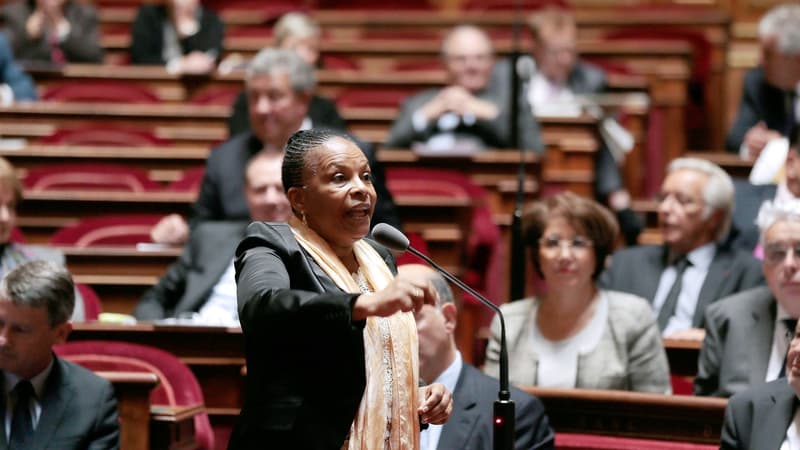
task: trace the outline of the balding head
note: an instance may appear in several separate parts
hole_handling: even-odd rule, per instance
[[[447,71],[450,84],[463,87],[473,93],[483,90],[489,82],[494,61],[492,43],[487,34],[477,27],[466,25],[462,25],[451,30],[444,39],[442,45],[442,53],[445,67]]]

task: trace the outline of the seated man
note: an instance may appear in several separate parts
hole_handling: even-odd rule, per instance
[[[694,381],[695,395],[730,396],[756,384],[784,376],[785,355],[800,312],[800,254],[795,253],[795,249],[800,249],[800,199],[781,202],[766,201],[758,214],[758,224],[762,232],[762,241],[764,248],[763,271],[768,285],[738,293],[711,305],[706,310],[705,337],[698,361],[698,374]]]
[[[800,89],[800,36],[797,32],[800,27],[800,4],[781,4],[773,8],[760,20],[758,32],[761,51],[761,66],[750,70],[745,77],[739,110],[734,123],[727,137],[726,146],[728,151],[737,152],[745,159],[756,159],[768,142],[776,138],[788,136],[791,130],[800,120],[800,98],[797,93]]]
[[[0,157],[0,279],[19,265],[29,261],[44,260],[63,266],[66,264],[64,255],[57,250],[41,246],[22,244],[12,241],[12,236],[17,224],[17,205],[22,199],[22,187],[14,167],[4,158]],[[74,322],[82,322],[84,318],[84,309],[83,300],[76,290],[76,300],[71,319]]]
[[[385,144],[388,148],[409,148],[415,143],[422,143],[431,150],[447,151],[458,148],[469,150],[492,148],[519,148],[532,149],[540,153],[544,151],[538,126],[526,102],[519,100],[519,143],[511,142],[510,129],[511,100],[509,90],[491,86],[490,81],[494,59],[492,44],[488,36],[480,29],[467,25],[454,28],[445,38],[442,45],[443,63],[447,73],[448,87],[427,90],[408,99],[404,103]]]
[[[250,131],[236,135],[221,144],[210,153],[199,194],[194,206],[193,223],[209,220],[248,220],[249,214],[244,196],[242,177],[230,175],[243,173],[248,160],[259,151],[265,150],[281,152],[289,137],[300,129],[309,129],[315,126],[308,116],[309,103],[315,86],[314,69],[294,51],[268,48],[259,52],[251,63],[245,76],[245,82],[250,114]],[[386,222],[399,228],[400,222],[391,195],[386,187],[380,165],[376,163],[372,149],[362,148],[370,162],[378,197],[372,224]],[[180,216],[171,215],[159,223],[151,233],[153,240],[160,243],[184,243],[188,235],[188,227]]]
[[[150,320],[187,315],[191,315],[196,321],[216,325],[239,326],[233,260],[235,248],[243,237],[249,221],[227,222],[210,221],[201,223],[194,228],[180,258],[170,266],[167,272],[156,285],[145,293],[136,308],[134,314],[138,320]],[[247,165],[245,176],[245,196],[252,220],[282,222],[288,219],[290,212],[289,202],[286,198],[281,181],[282,153],[263,151],[252,158]]]
[[[751,449],[770,450],[797,449],[800,418],[798,407],[800,394],[800,334],[795,328],[787,356],[786,367],[787,378],[781,378],[766,384],[760,384],[734,395],[727,404],[721,435],[720,450],[747,450]]]
[[[416,315],[419,340],[420,378],[428,383],[441,382],[453,393],[453,412],[445,425],[430,425],[421,434],[421,450],[454,449],[489,450],[493,448],[493,404],[499,389],[499,381],[484,374],[474,367],[462,361],[461,354],[456,348],[454,334],[458,313],[450,287],[440,275],[425,265],[405,265],[399,267],[399,273],[410,273],[430,280],[438,295],[437,305],[424,305]],[[511,395],[515,405],[516,426],[515,449],[554,449],[554,435],[551,429],[543,406],[539,400],[516,388],[511,388]]]
[[[730,227],[733,204],[733,185],[729,176],[718,166],[708,161],[694,158],[679,158],[670,163],[662,186],[658,208],[659,223],[664,245],[644,245],[620,250],[613,254],[610,266],[600,278],[600,284],[606,288],[634,294],[649,300],[658,317],[658,323],[664,337],[679,331],[703,326],[706,307],[719,299],[746,289],[762,285],[764,280],[758,261],[749,253],[733,249],[724,243]]]
[[[54,356],[52,346],[65,342],[71,330],[69,319],[75,302],[73,281],[69,273],[62,267],[43,261],[24,263],[11,271],[0,283],[0,373],[3,379],[2,402],[5,415],[4,426],[0,433],[0,448],[19,449],[55,448],[60,449],[108,449],[119,448],[119,428],[117,407],[112,384],[82,367]]]
[[[37,100],[37,94],[33,81],[28,74],[23,71],[16,62],[13,55],[5,35],[0,32],[0,106],[7,106],[16,101],[22,101]]]
[[[791,133],[792,141],[789,147],[784,164],[784,179],[778,184],[768,184],[758,185],[752,184],[747,180],[735,180],[735,207],[732,218],[731,245],[747,251],[753,251],[757,246],[760,234],[756,224],[757,214],[763,202],[767,200],[785,201],[795,199],[800,199],[800,147],[798,147],[800,139],[800,127]]]

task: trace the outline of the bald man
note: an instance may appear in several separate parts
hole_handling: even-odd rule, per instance
[[[425,145],[428,149],[445,153],[455,149],[481,150],[485,149],[524,148],[542,152],[544,148],[541,142],[539,128],[527,103],[519,100],[519,123],[520,143],[511,142],[510,129],[510,115],[511,103],[509,90],[491,87],[489,82],[494,64],[494,53],[492,44],[487,34],[477,27],[464,25],[455,28],[444,38],[442,46],[442,61],[447,74],[448,85],[442,88],[426,90],[406,100],[391,130],[390,135],[385,145],[392,148],[409,148],[418,143]]]

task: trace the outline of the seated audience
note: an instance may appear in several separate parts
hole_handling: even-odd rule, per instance
[[[0,438],[0,447],[12,449],[118,449],[120,436],[117,407],[112,384],[82,367],[54,356],[52,347],[65,342],[71,330],[69,319],[75,301],[73,280],[65,268],[43,261],[36,261],[20,265],[6,275],[0,283],[0,373],[3,383],[2,402],[5,419]]]
[[[196,322],[214,325],[239,326],[236,298],[233,261],[235,248],[245,235],[245,229],[249,221],[230,222],[209,221],[198,224],[191,232],[189,239],[180,258],[170,266],[167,272],[156,285],[145,293],[136,308],[134,314],[138,320],[152,320],[170,317],[190,317]],[[245,195],[251,219],[256,221],[283,222],[288,219],[290,212],[289,204],[284,193],[281,178],[282,153],[263,151],[252,157],[247,164],[245,175]]]
[[[259,52],[252,62],[245,76],[245,83],[249,106],[251,130],[232,137],[211,151],[197,201],[194,206],[194,224],[206,220],[248,220],[250,216],[245,200],[242,177],[230,175],[243,173],[247,162],[251,157],[262,150],[281,151],[291,135],[297,131],[309,129],[316,126],[308,115],[309,102],[315,87],[314,70],[294,51],[268,48]],[[395,206],[385,184],[381,166],[375,163],[373,150],[361,147],[370,161],[375,187],[378,193],[378,201],[373,217],[374,223],[386,222],[399,227],[399,221]],[[183,243],[188,235],[188,226],[180,216],[170,215],[155,226],[151,234],[155,242],[166,243]]]
[[[454,449],[489,450],[493,449],[493,404],[498,395],[499,381],[485,375],[473,366],[463,361],[460,353],[456,347],[454,334],[458,315],[458,311],[450,287],[442,276],[427,266],[413,264],[398,267],[398,272],[429,280],[438,294],[436,304],[424,304],[415,315],[419,340],[420,378],[426,382],[442,383],[453,395],[453,412],[445,425],[431,425],[421,432],[421,450]],[[519,450],[544,449],[554,449],[554,437],[542,404],[539,400],[516,388],[511,388],[511,396],[515,404],[515,448]]]
[[[800,4],[793,3],[775,6],[761,19],[758,29],[759,41],[761,49],[761,65],[747,72],[745,76],[739,109],[735,120],[726,140],[727,151],[737,152],[745,159],[756,159],[769,141],[774,139],[787,136],[800,119],[800,40]]]
[[[131,62],[137,64],[165,65],[170,72],[197,74],[209,73],[214,70],[217,59],[221,56],[223,45],[224,25],[218,16],[212,11],[201,6],[198,0],[169,0],[161,4],[144,4],[140,7],[131,29],[132,34],[130,50]]]
[[[37,100],[37,95],[35,85],[29,75],[22,70],[15,60],[11,50],[4,34],[0,32],[0,106],[7,106],[16,101],[26,101]]]
[[[26,61],[61,64],[68,62],[75,63],[102,63],[104,54],[99,40],[96,11],[91,4],[75,0],[17,0],[5,5],[0,13],[4,31],[9,40],[15,56],[18,60]]]
[[[603,93],[607,87],[606,75],[601,69],[580,59],[577,53],[577,29],[574,17],[566,10],[549,8],[541,13],[533,15],[529,23],[533,39],[533,56],[537,67],[528,85],[527,91],[523,93],[535,114],[548,115],[548,109],[560,105],[578,106],[578,96]],[[595,196],[610,207],[617,215],[625,241],[629,245],[635,245],[643,226],[640,219],[631,209],[631,196],[624,186],[619,166],[607,145],[601,143],[595,161]],[[498,71],[496,82],[509,83],[508,64],[504,64],[505,71]]]
[[[694,382],[696,395],[730,396],[756,384],[784,376],[786,352],[800,312],[800,255],[794,251],[800,249],[800,199],[783,202],[766,201],[758,214],[758,225],[761,230],[764,255],[762,265],[767,285],[738,293],[711,305],[706,310],[705,337],[698,361],[698,372]]]
[[[273,29],[274,47],[294,50],[308,63],[313,67],[318,67],[320,62],[319,54],[320,28],[309,16],[296,12],[292,12],[281,17],[276,23]],[[308,106],[308,115],[314,125],[346,132],[347,125],[344,119],[340,116],[335,103],[329,99],[313,93]],[[248,103],[246,93],[242,92],[237,97],[233,106],[233,112],[228,121],[229,135],[232,136],[250,129]]]
[[[733,396],[727,404],[721,435],[720,450],[792,450],[798,447],[800,415],[798,409],[800,393],[800,334],[795,328],[787,356],[786,367],[787,378],[780,378],[767,384],[759,384]]]
[[[566,192],[528,206],[523,215],[523,229],[526,245],[530,249],[533,266],[547,284],[547,292],[541,296],[501,305],[507,328],[510,380],[513,384],[550,387],[628,390],[661,393],[671,393],[668,363],[654,315],[646,300],[631,294],[598,288],[595,281],[603,268],[606,257],[612,250],[618,231],[617,224],[609,211],[594,201]],[[494,376],[499,374],[500,326],[499,318],[495,317],[491,327],[492,333],[486,354],[485,373]]]
[[[30,261],[43,260],[51,262],[61,266],[65,265],[65,256],[57,250],[40,246],[23,244],[12,241],[12,235],[16,227],[17,219],[17,205],[22,199],[22,186],[13,166],[5,159],[0,156],[0,278],[6,276],[13,268]],[[76,291],[75,295],[77,300],[70,320],[81,323],[84,319],[84,309],[83,300]]]
[[[658,316],[658,325],[665,336],[688,329],[703,327],[706,307],[721,298],[763,284],[764,280],[759,263],[750,253],[734,249],[724,243],[729,231],[733,206],[733,183],[725,171],[709,161],[693,158],[679,158],[670,163],[661,189],[658,212],[663,245],[642,245],[617,251],[612,257],[610,266],[601,278],[601,285],[606,288],[630,293],[647,299]]]
[[[392,148],[409,148],[416,143],[424,144],[428,149],[443,151],[461,149],[469,151],[490,148],[518,148],[517,143],[511,142],[510,129],[511,101],[508,88],[490,86],[490,81],[494,59],[492,44],[487,34],[478,28],[464,25],[454,28],[444,39],[442,45],[443,62],[449,83],[446,87],[426,90],[404,101],[399,114],[393,125],[385,146]],[[538,126],[527,103],[518,98],[520,108],[519,121],[520,146],[540,153],[544,151]]]
[[[800,199],[800,149],[798,145],[800,137],[800,128],[796,128],[791,134],[793,141],[789,147],[783,168],[784,178],[777,184],[764,184],[760,185],[752,184],[747,180],[734,180],[735,192],[735,206],[732,219],[732,228],[730,238],[732,246],[748,251],[752,251],[757,248],[760,233],[756,224],[757,214],[763,202],[770,200],[780,201]]]

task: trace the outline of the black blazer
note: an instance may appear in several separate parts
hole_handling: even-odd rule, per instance
[[[783,91],[769,84],[761,67],[757,67],[748,71],[745,76],[742,95],[738,112],[735,120],[726,138],[726,148],[729,152],[738,153],[747,131],[759,121],[764,121],[768,129],[774,130],[785,135],[788,118],[785,103],[785,95]]]
[[[163,45],[163,23],[169,19],[165,5],[144,4],[139,9],[131,29],[132,35],[130,49],[131,63],[136,64],[162,65],[168,63],[162,58]],[[182,54],[186,55],[194,51],[208,52],[213,51],[217,58],[221,57],[223,45],[224,25],[218,16],[212,11],[200,6],[199,30],[196,34],[180,40]]]
[[[50,374],[47,379],[41,402],[41,415],[30,442],[26,442],[26,448],[34,449],[81,450],[98,450],[119,449],[120,440],[117,406],[113,386],[107,381],[78,365],[54,356],[55,360]],[[0,448],[7,449],[7,438],[4,429],[0,436]],[[0,411],[6,411],[4,394],[0,393]]]
[[[708,305],[720,299],[747,289],[763,285],[765,282],[760,262],[749,253],[736,250],[724,245],[718,245],[698,298],[692,322],[693,327],[700,327],[704,326],[705,310]],[[652,304],[658,285],[661,274],[666,267],[667,247],[662,245],[642,245],[617,251],[612,255],[610,267],[599,278],[600,285],[608,289],[630,293],[645,298]]]
[[[786,436],[786,432],[794,416],[798,403],[797,395],[788,384],[786,378],[781,378],[774,381],[751,388],[732,397],[727,406],[721,436],[720,450],[778,450]]]
[[[453,411],[447,423],[443,426],[437,447],[440,450],[458,449],[463,450],[489,450],[493,448],[493,406],[499,387],[499,381],[482,373],[472,366],[464,363],[453,394]],[[511,396],[515,404],[515,450],[541,450],[554,448],[554,434],[549,425],[548,417],[540,400],[516,388],[511,388]]]
[[[357,412],[366,384],[363,336],[364,321],[353,322],[351,315],[353,303],[359,294],[344,293],[299,245],[287,224],[256,222],[248,226],[247,235],[237,249],[236,269],[240,321],[245,338],[247,369],[247,395],[229,444],[229,449],[271,448],[283,449],[340,450]],[[396,272],[395,261],[388,250],[373,244],[392,271]]]
[[[347,128],[347,123],[339,113],[335,102],[327,98],[313,94],[308,106],[308,116],[315,127],[322,127],[345,131]],[[243,132],[251,130],[249,118],[249,109],[246,92],[242,90],[237,97],[232,108],[232,113],[228,120],[229,137]]]

